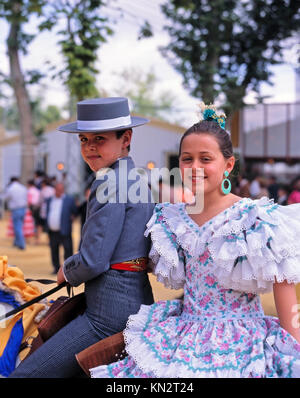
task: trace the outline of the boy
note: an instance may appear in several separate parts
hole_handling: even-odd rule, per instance
[[[149,190],[148,203],[136,203],[130,200],[129,189],[134,182],[127,177],[134,166],[133,161],[128,155],[132,134],[132,128],[147,123],[147,119],[131,116],[129,112],[128,100],[124,98],[98,98],[77,103],[77,122],[67,124],[59,128],[60,131],[79,134],[82,156],[85,161],[96,174],[97,178],[92,185],[87,207],[86,221],[83,227],[79,251],[64,262],[57,275],[58,285],[65,280],[73,287],[85,282],[86,311],[62,329],[31,355],[12,373],[10,377],[73,377],[83,373],[76,360],[75,355],[99,340],[123,330],[130,315],[138,312],[141,304],[153,304],[153,296],[146,269],[147,258],[151,242],[144,237],[145,226],[152,214],[154,207]],[[100,196],[107,191],[111,194],[106,201],[102,200],[105,195]],[[108,181],[116,181],[113,185],[107,186]]]

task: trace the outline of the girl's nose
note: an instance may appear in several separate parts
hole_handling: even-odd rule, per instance
[[[191,166],[193,171],[196,171],[196,169],[203,169],[201,162],[197,161],[199,160],[194,160]]]

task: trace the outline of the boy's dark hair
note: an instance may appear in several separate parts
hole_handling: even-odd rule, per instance
[[[132,131],[132,128],[126,128],[128,129],[120,130],[116,131],[116,137],[117,139],[121,138],[122,135],[128,130]],[[129,153],[130,150],[130,145],[127,147]]]
[[[233,148],[231,140],[230,135],[214,121],[209,121],[205,120],[197,123],[190,127],[183,135],[180,142],[179,151],[179,157],[181,153],[181,148],[184,138],[193,133],[198,134],[207,134],[211,135],[215,137],[219,145],[221,151],[225,159],[229,159],[232,156],[234,156],[233,152]]]

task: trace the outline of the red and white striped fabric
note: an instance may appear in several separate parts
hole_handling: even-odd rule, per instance
[[[30,209],[27,209],[25,215],[23,227],[23,233],[25,237],[31,237],[35,235],[35,229],[34,220],[31,213]],[[14,230],[13,226],[12,217],[10,216],[7,227],[7,236],[10,237],[14,237]]]

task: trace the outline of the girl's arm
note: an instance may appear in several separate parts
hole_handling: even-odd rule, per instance
[[[274,298],[277,312],[279,320],[281,327],[285,329],[288,332],[300,343],[300,332],[299,323],[298,306],[295,286],[294,284],[290,284],[286,281],[281,283],[275,282],[273,286]]]

